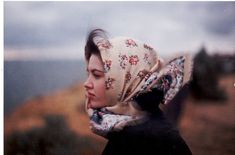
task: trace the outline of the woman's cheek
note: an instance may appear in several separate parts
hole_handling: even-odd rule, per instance
[[[106,91],[105,87],[106,89],[105,84],[105,80],[104,78],[100,78],[100,79],[94,81],[94,91],[96,96],[93,100],[93,104],[94,102],[97,106],[102,107],[106,105],[106,92],[104,91]]]

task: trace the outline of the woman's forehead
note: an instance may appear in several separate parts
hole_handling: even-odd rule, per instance
[[[97,55],[92,54],[89,60],[87,68],[88,68],[88,70],[96,69],[103,70],[103,64],[101,58]]]

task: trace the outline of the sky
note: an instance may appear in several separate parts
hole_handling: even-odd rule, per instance
[[[137,39],[149,44],[158,52],[160,56],[166,57],[178,53],[186,53],[195,54],[204,45],[210,53],[222,52],[229,53],[235,53],[235,2],[106,2],[44,2],[17,2],[9,1],[4,3],[4,60],[31,60],[60,59],[83,59],[84,55],[84,47],[87,35],[93,28],[101,28],[107,31],[110,38],[120,36],[125,36]]]

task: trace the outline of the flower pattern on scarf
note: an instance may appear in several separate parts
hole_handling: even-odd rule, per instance
[[[152,63],[148,60],[149,56],[146,52],[144,55],[144,59],[143,57],[144,61],[145,62],[150,65]]]
[[[104,64],[104,70],[106,74],[109,70],[110,70],[112,62],[111,60],[106,60],[102,63]]]
[[[158,78],[158,76],[156,72],[152,73],[153,72],[149,72],[145,77],[145,81],[144,85],[142,85],[140,93],[141,92],[143,91],[144,93],[146,89],[147,90],[148,90],[147,87],[152,84],[152,82]]]
[[[125,82],[128,83],[131,79],[131,73],[128,71],[125,76]]]
[[[148,72],[145,76],[144,78],[146,82],[150,76],[151,76],[152,72]]]
[[[147,70],[142,70],[138,72],[137,76],[142,79],[143,78],[149,73]]]
[[[138,46],[135,41],[131,39],[127,39],[125,43],[126,43],[126,47],[137,47]]]
[[[166,93],[169,89],[172,82],[172,77],[169,75],[165,75],[161,77],[160,77],[157,82],[156,84],[156,88],[160,89],[158,90],[163,90],[164,93]]]
[[[152,51],[154,49],[152,47],[146,44],[144,44],[144,48]]]
[[[139,61],[139,59],[137,55],[131,55],[129,58],[129,63],[132,65],[136,65]]]
[[[138,118],[134,116],[119,115],[111,113],[103,108],[99,110],[95,110],[92,116],[91,117],[91,122],[90,120],[91,126],[91,130],[96,133],[105,137],[106,137],[108,132],[111,131],[118,131],[122,130],[125,126],[129,126],[134,125],[145,120],[142,118]]]
[[[170,102],[180,89],[182,87],[184,74],[184,65],[185,57],[181,57],[183,56],[176,58],[170,61],[163,71],[162,72],[161,74],[169,77],[170,75],[171,79],[167,78],[169,79],[167,80],[171,82],[170,86],[167,85],[169,84],[163,83],[164,84],[162,85],[166,84],[165,89],[166,89],[165,92],[164,98],[162,102],[164,104],[166,104]],[[153,87],[161,87],[158,85],[157,85]]]
[[[113,82],[116,80],[113,78],[108,77],[107,81],[105,81],[106,89],[113,89]]]
[[[120,66],[122,69],[125,69],[127,65],[128,61],[128,57],[125,55],[123,55],[119,54],[119,58]]]

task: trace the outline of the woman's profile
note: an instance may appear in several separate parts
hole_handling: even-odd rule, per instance
[[[91,130],[95,133],[108,139],[108,143],[103,151],[104,155],[140,154],[147,155],[190,155],[191,151],[176,129],[165,119],[164,115],[159,107],[160,104],[167,104],[177,93],[182,86],[189,80],[190,72],[185,71],[186,66],[185,64],[186,58],[183,56],[177,57],[167,63],[163,63],[163,60],[157,52],[150,45],[128,37],[117,37],[110,40],[102,29],[95,29],[89,33],[85,47],[85,57],[87,64],[88,77],[84,84],[86,91],[86,110],[90,118]]]

